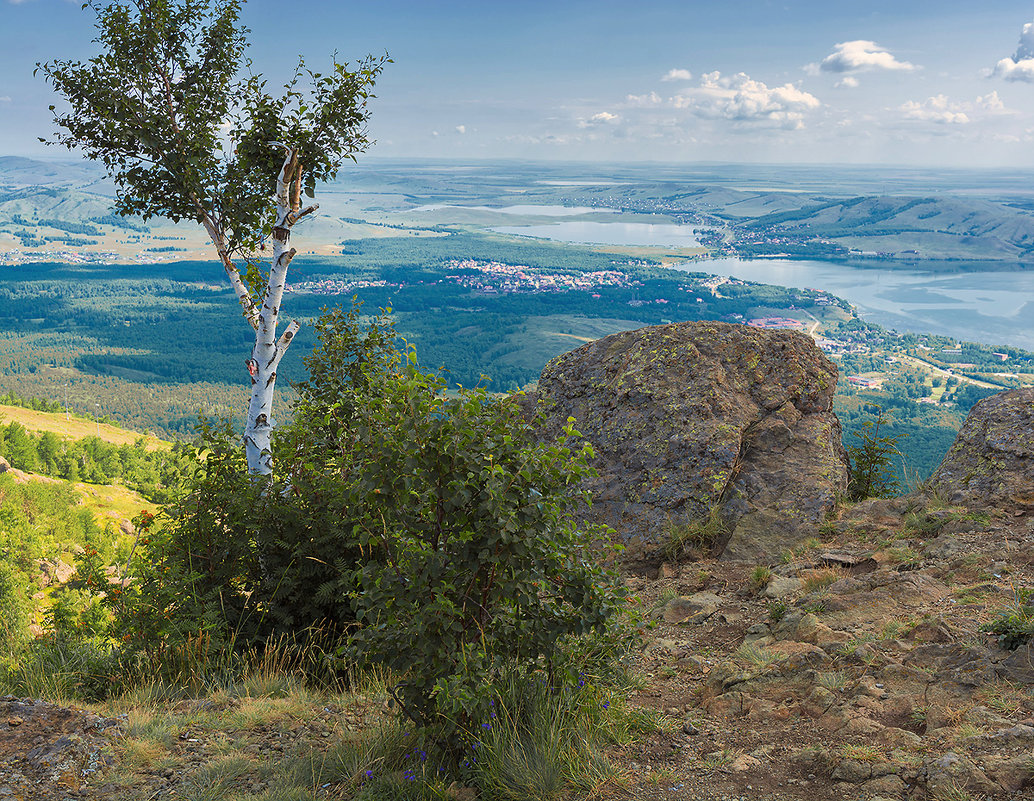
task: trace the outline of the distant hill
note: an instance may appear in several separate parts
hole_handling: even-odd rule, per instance
[[[87,161],[45,161],[13,156],[0,156],[0,187],[53,186],[70,186],[92,184],[104,177],[103,169]]]
[[[1034,216],[1028,210],[1005,203],[967,197],[861,197],[834,200],[762,215],[741,225],[742,229],[803,234],[829,239],[855,249],[897,253],[915,250],[920,257],[1026,261],[1034,257]]]
[[[95,435],[103,441],[116,445],[131,445],[143,438],[148,450],[168,449],[172,444],[152,436],[133,431],[108,423],[93,421],[73,413],[47,412],[21,407],[0,404],[0,423],[18,422],[28,430],[36,433],[51,432],[64,439],[77,439]]]

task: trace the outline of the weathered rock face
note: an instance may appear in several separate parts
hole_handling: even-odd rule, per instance
[[[846,487],[847,469],[839,422],[831,409],[838,371],[808,337],[791,332],[761,330],[714,321],[650,327],[609,336],[552,360],[543,371],[536,396],[552,432],[573,415],[577,429],[595,446],[600,477],[595,481],[593,515],[628,537],[657,539],[668,520],[678,522],[705,518],[715,506],[734,529],[722,552],[726,558],[758,560],[777,557],[784,549],[810,536],[833,505],[835,495]]]
[[[950,450],[931,478],[932,484],[953,502],[976,507],[1034,507],[1034,392],[1034,388],[1022,388],[999,393],[981,401],[973,407]]]

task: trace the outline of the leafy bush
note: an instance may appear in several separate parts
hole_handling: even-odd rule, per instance
[[[383,316],[362,323],[355,309],[328,313],[316,327],[321,343],[307,363],[311,379],[299,387],[300,401],[293,420],[273,443],[278,479],[265,485],[247,478],[242,454],[228,426],[203,425],[197,472],[189,492],[167,512],[164,524],[145,533],[146,556],[134,560],[142,576],[121,600],[118,634],[139,639],[144,648],[169,648],[197,636],[232,647],[259,645],[272,633],[317,626],[325,637],[348,638],[346,652],[363,664],[389,665],[399,678],[393,693],[405,715],[460,748],[488,713],[494,681],[504,670],[543,676],[554,687],[578,681],[569,652],[578,636],[603,630],[623,599],[572,515],[587,500],[580,486],[592,454],[588,445],[575,452],[568,443],[576,434],[570,424],[558,442],[541,445],[514,401],[493,399],[480,389],[446,397],[444,379],[417,370],[412,351],[403,356],[395,349],[396,334]]]
[[[572,513],[581,498],[577,485],[587,472],[588,448],[573,454],[566,441],[575,433],[570,425],[556,445],[537,445],[516,404],[491,400],[480,389],[446,400],[443,380],[422,374],[410,364],[371,406],[346,445],[354,478],[343,487],[356,513],[354,529],[366,561],[355,573],[354,603],[361,626],[350,648],[362,661],[388,664],[402,677],[397,696],[407,716],[424,726],[451,721],[458,732],[476,725],[487,712],[490,696],[486,689],[503,668],[515,665],[530,671],[544,664],[548,669],[567,638],[603,628],[617,605],[617,596],[573,522]],[[570,679],[550,673],[554,682]]]
[[[984,624],[981,629],[996,635],[999,643],[1002,648],[1013,650],[1034,640],[1034,605],[1021,595],[1014,606],[1001,612],[995,619]]]
[[[0,660],[12,656],[24,642],[27,637],[27,627],[29,620],[29,602],[23,585],[25,581],[19,581],[19,576],[10,565],[0,562]]]

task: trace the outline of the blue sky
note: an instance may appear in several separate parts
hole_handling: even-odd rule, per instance
[[[681,1],[381,0],[361,4],[328,0],[252,0],[244,7],[256,67],[280,78],[301,52],[315,66],[336,50],[344,59],[387,51],[394,60],[379,82],[370,131],[378,141],[371,154],[385,157],[508,158],[610,161],[691,161],[861,163],[1018,167],[1034,167],[1034,3],[993,0],[970,2],[913,0],[849,2]],[[87,58],[93,53],[93,15],[77,0],[0,0],[0,28],[6,35],[0,53],[0,154],[60,156],[36,141],[52,131],[48,106],[55,101],[46,83],[31,76],[35,62],[56,58]]]

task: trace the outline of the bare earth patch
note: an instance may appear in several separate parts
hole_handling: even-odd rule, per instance
[[[1034,798],[1034,650],[1005,650],[981,626],[1015,605],[1022,589],[1034,587],[1034,518],[1012,514],[976,515],[919,499],[862,503],[825,528],[825,539],[764,567],[706,559],[678,564],[643,561],[625,577],[650,623],[634,668],[641,681],[631,702],[660,712],[662,726],[609,753],[623,780],[603,786],[594,798],[803,801],[878,799],[933,801]],[[0,778],[0,799],[7,785],[17,798],[180,798],[211,790],[209,797],[262,798],[288,756],[306,750],[322,752],[383,722],[385,700],[374,695],[327,697],[297,689],[281,698],[215,696],[194,701],[110,706],[104,716],[6,699],[0,713],[0,758],[23,779]],[[38,754],[60,742],[72,743],[51,762],[44,766]],[[329,786],[318,797],[347,798],[348,787]]]

